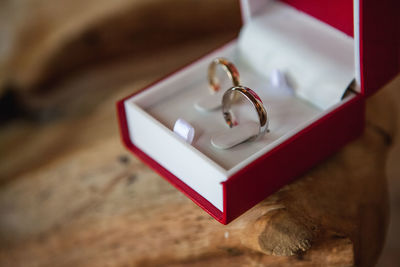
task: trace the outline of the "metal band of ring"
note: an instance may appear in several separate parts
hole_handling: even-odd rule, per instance
[[[239,73],[237,69],[233,63],[224,58],[215,58],[210,64],[208,70],[208,78],[210,90],[214,93],[219,91],[220,90],[220,86],[218,78],[216,76],[216,66],[221,65],[223,69],[228,75],[233,84],[233,86],[239,86],[240,82]]]
[[[237,122],[234,118],[234,114],[232,110],[232,104],[233,104],[237,94],[240,94],[250,101],[256,110],[259,120],[260,126],[259,131],[259,135],[261,135],[268,131],[268,118],[267,113],[262,101],[256,93],[252,90],[246,87],[242,86],[237,86],[229,89],[224,93],[222,101],[222,110],[224,118],[229,127],[233,128],[233,126],[237,125]]]

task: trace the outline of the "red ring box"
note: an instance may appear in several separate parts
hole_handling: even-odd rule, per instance
[[[241,0],[243,25],[239,38],[142,90],[119,101],[117,108],[122,140],[126,147],[222,224],[227,224],[261,201],[335,152],[362,133],[364,126],[365,98],[374,93],[400,71],[400,23],[397,13],[400,8],[400,2],[396,0],[375,1],[371,0],[289,0],[279,1],[257,0]],[[208,94],[206,71],[211,60],[220,56],[227,57],[233,61],[240,71],[242,84],[255,90],[262,98],[270,115],[270,132],[258,141],[244,143],[227,150],[218,150],[209,143],[213,133],[226,127],[220,110],[202,114],[193,108],[193,103],[199,98]],[[173,122],[181,116],[196,128],[196,136],[192,145],[186,143],[172,132]],[[292,94],[269,85],[268,74],[276,68],[286,72],[294,90]],[[353,79],[355,91],[346,97],[341,98]]]

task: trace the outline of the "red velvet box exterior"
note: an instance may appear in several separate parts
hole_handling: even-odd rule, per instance
[[[361,134],[364,128],[364,122],[365,98],[375,92],[399,72],[400,68],[400,21],[396,15],[400,7],[400,3],[396,0],[360,0],[359,5],[360,74],[361,93],[265,154],[236,173],[223,183],[223,199],[224,203],[223,213],[195,191],[133,144],[130,139],[127,124],[124,101],[133,96],[129,96],[117,102],[117,108],[122,140],[127,148],[217,220],[224,224],[229,223],[259,202],[293,180]],[[283,0],[288,4],[340,30],[353,37],[353,0]]]

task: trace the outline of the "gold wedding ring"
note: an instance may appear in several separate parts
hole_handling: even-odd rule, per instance
[[[210,64],[208,70],[208,76],[209,86],[212,93],[217,93],[220,89],[220,84],[219,80],[216,76],[216,67],[220,65],[223,69],[228,75],[233,84],[233,86],[239,86],[240,82],[239,73],[237,69],[233,63],[224,58],[215,58]]]
[[[249,88],[242,86],[236,86],[229,89],[224,93],[222,101],[222,110],[224,118],[229,127],[232,128],[238,124],[235,118],[235,115],[232,110],[232,106],[235,100],[238,95],[244,96],[244,98],[250,101],[253,106],[256,110],[259,120],[260,127],[259,128],[259,132],[258,136],[262,135],[268,131],[268,118],[267,113],[262,101],[259,97],[254,91]]]

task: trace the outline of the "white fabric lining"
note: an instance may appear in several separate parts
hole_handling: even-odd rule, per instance
[[[293,130],[308,124],[320,115],[322,110],[296,97],[287,91],[271,86],[269,80],[253,71],[249,66],[236,58],[238,52],[237,42],[230,46],[209,56],[182,74],[177,74],[181,77],[167,86],[154,87],[153,93],[144,98],[140,97],[140,106],[153,117],[172,130],[177,118],[181,118],[188,122],[195,127],[197,133],[192,146],[228,171],[240,163],[245,165],[252,156],[259,151],[266,151],[275,146],[276,141],[288,135],[295,134]],[[227,127],[220,109],[205,113],[197,111],[193,105],[197,100],[209,95],[208,85],[206,76],[208,64],[213,58],[222,56],[231,59],[238,69],[241,75],[241,82],[256,92],[262,100],[270,117],[270,132],[255,142],[248,142],[228,150],[222,151],[213,147],[210,141],[213,134]],[[239,114],[239,123],[245,121],[258,120],[255,112],[250,104],[244,101],[245,104],[236,106],[235,114]]]
[[[322,109],[326,109],[335,104],[340,102],[345,90],[355,77],[354,56],[354,39],[338,30],[279,1],[270,1],[264,12],[252,18],[242,29],[239,40],[239,47],[241,59],[262,76],[268,75],[272,70],[277,68],[287,73],[291,79],[291,84],[297,95],[305,100]]]

